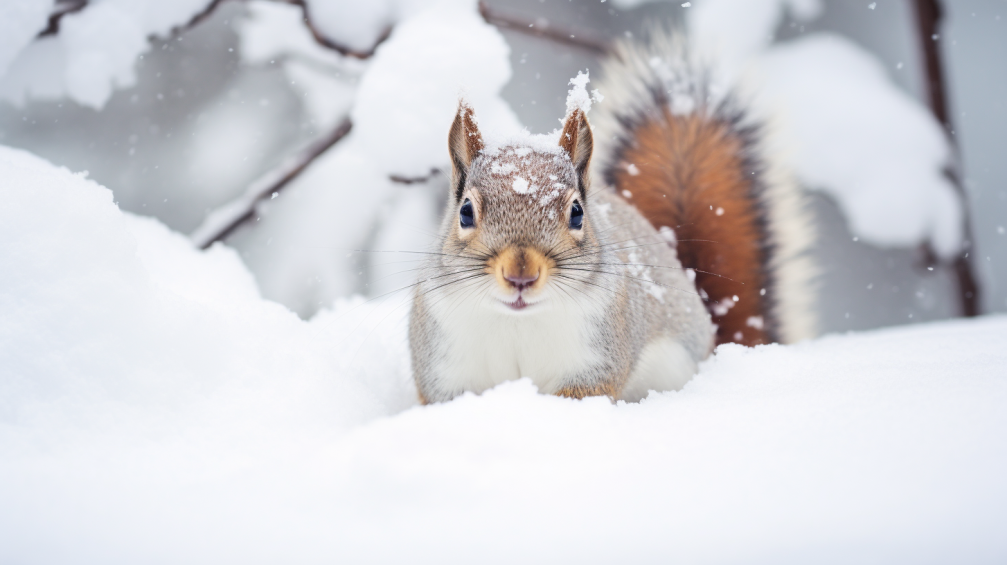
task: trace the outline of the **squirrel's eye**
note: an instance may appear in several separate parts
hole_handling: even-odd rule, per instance
[[[583,209],[579,201],[574,201],[571,210],[569,224],[570,229],[578,230],[582,228],[583,222]]]
[[[459,223],[462,228],[470,228],[474,227],[474,211],[473,206],[470,200],[466,199],[460,209],[459,214]]]

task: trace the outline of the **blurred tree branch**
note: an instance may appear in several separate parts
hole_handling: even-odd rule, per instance
[[[479,12],[487,22],[498,27],[586,50],[597,56],[605,55],[609,48],[609,42],[588,30],[577,30],[556,25],[544,18],[538,18],[533,20],[520,16],[503,12],[491,7],[485,0],[479,0]]]
[[[324,137],[311,144],[302,151],[288,158],[278,167],[261,177],[250,185],[243,195],[211,212],[200,226],[189,237],[198,248],[205,249],[228,236],[243,223],[254,217],[258,203],[270,196],[274,196],[318,157],[348,134],[353,127],[349,118],[344,118],[336,128]]]
[[[88,0],[57,0],[49,17],[47,27],[40,32],[37,37],[41,37],[58,34],[61,20],[67,14],[78,12],[88,5]]]
[[[972,317],[979,314],[980,289],[975,275],[973,247],[973,230],[968,197],[962,179],[962,163],[954,128],[948,108],[943,64],[939,47],[940,29],[943,11],[938,0],[913,0],[913,7],[916,14],[919,45],[923,56],[927,95],[931,111],[944,128],[953,152],[953,161],[946,172],[959,197],[963,212],[963,248],[953,263],[958,282],[962,312],[964,316]],[[933,259],[934,255],[928,248],[927,255]]]
[[[353,127],[348,116],[333,130],[251,184],[243,195],[211,212],[200,226],[190,236],[195,245],[204,249],[230,235],[241,225],[255,216],[256,206],[267,197],[276,195],[323,153],[346,136]],[[532,20],[492,8],[484,1],[479,1],[479,12],[486,22],[498,27],[586,50],[599,56],[607,52],[608,42],[589,31],[556,26],[544,18]],[[270,0],[297,6],[302,10],[305,24],[317,43],[344,56],[363,60],[372,57],[380,45],[391,36],[392,26],[386,27],[378,37],[372,47],[366,50],[356,50],[325,36],[312,21],[306,0]],[[88,6],[89,0],[57,0],[45,29],[39,33],[39,37],[58,34],[62,17],[80,11]],[[244,0],[212,0],[186,23],[173,29],[171,35],[178,36],[198,26],[212,16],[224,2],[248,1]],[[427,176],[414,178],[391,175],[389,180],[402,184],[426,183],[440,172],[435,170]]]

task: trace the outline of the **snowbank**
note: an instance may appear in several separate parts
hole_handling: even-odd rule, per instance
[[[417,408],[409,376],[401,302],[342,301],[307,322],[259,297],[251,278],[231,250],[218,246],[203,254],[157,223],[119,212],[106,189],[18,150],[0,149],[0,454],[0,563],[206,563],[404,563],[687,562],[691,563],[1002,562],[1007,555],[1003,529],[1007,515],[1007,317],[829,337],[788,347],[722,347],[682,392],[654,395],[637,405],[614,405],[603,399],[576,401],[538,395],[526,381],[440,405]]]

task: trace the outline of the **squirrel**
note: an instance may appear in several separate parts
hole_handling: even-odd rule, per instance
[[[639,401],[651,391],[680,390],[718,344],[733,342],[748,345],[796,341],[814,334],[810,217],[798,188],[768,150],[766,127],[750,116],[732,93],[717,95],[681,40],[658,32],[645,43],[619,43],[603,65],[605,98],[592,130],[583,107],[569,108],[560,134],[543,143],[540,136],[493,145],[485,142],[472,109],[462,100],[450,129],[448,145],[452,165],[451,190],[435,253],[429,254],[413,293],[409,337],[414,378],[422,404],[445,401],[465,392],[481,392],[505,381],[529,377],[542,393],[574,398],[605,395],[614,400]]]

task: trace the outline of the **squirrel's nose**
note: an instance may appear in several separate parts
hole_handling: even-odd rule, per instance
[[[505,280],[513,287],[520,292],[529,287],[537,281],[540,275],[537,272],[532,275],[504,275]]]

